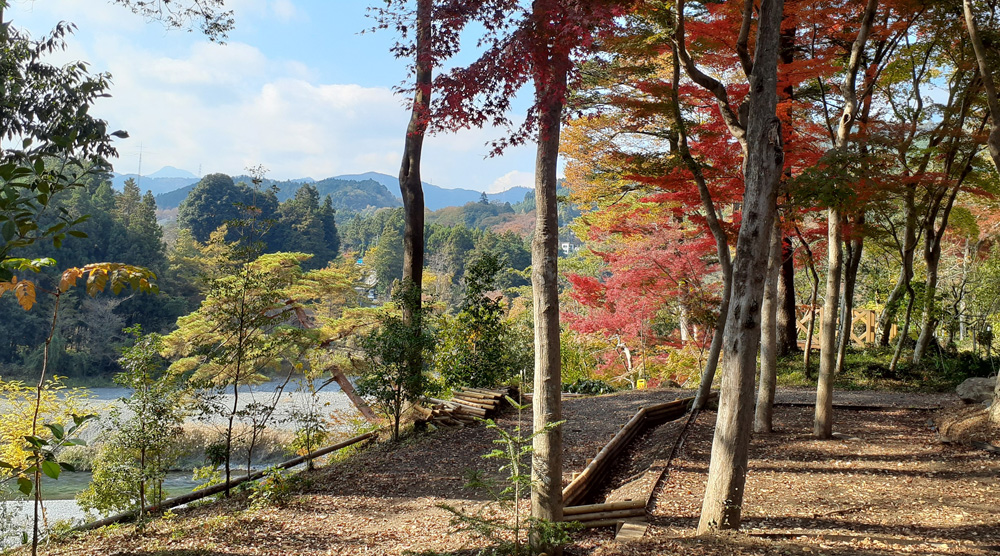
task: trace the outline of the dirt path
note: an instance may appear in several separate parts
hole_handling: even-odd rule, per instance
[[[835,430],[843,434],[842,440],[820,441],[811,438],[812,409],[803,407],[778,407],[775,415],[776,433],[754,437],[744,502],[744,534],[716,543],[691,543],[702,500],[715,413],[700,416],[661,487],[656,490],[651,532],[641,542],[619,547],[603,538],[582,542],[577,554],[657,554],[682,549],[688,553],[756,553],[815,552],[823,554],[996,554],[1000,549],[1000,458],[977,449],[941,443],[930,426],[932,411],[907,409],[880,411],[839,411]],[[934,401],[934,397],[897,397],[893,404],[912,406]],[[635,450],[654,452],[659,446],[639,446]]]
[[[683,551],[688,556],[703,554],[766,554],[818,552],[825,554],[892,554],[906,552],[986,555],[986,546],[1000,545],[998,515],[1000,458],[959,447],[939,444],[926,425],[930,412],[921,410],[838,412],[838,430],[858,440],[817,441],[810,439],[811,409],[780,406],[775,413],[778,433],[754,440],[745,511],[749,533],[778,536],[760,539],[743,535],[710,542],[688,539],[699,511],[714,413],[703,413],[657,494],[650,535],[638,543],[616,545],[607,531],[586,534],[566,550],[567,555],[659,554]],[[286,506],[250,512],[240,500],[182,513],[172,519],[150,523],[141,534],[133,527],[119,528],[49,549],[48,554],[92,554],[184,556],[227,554],[402,554],[407,551],[455,551],[476,545],[469,538],[453,533],[442,502],[471,511],[486,507],[486,496],[462,488],[464,469],[476,469],[488,473],[496,464],[479,457],[493,447],[491,431],[480,427],[441,431],[405,442],[400,447],[373,449],[308,475],[310,485]],[[659,390],[565,401],[566,475],[581,468],[641,406],[678,398],[683,392]],[[637,472],[657,464],[659,455],[677,425],[668,425],[642,438],[632,460]],[[506,415],[500,425],[510,428],[516,425],[516,416]],[[900,406],[914,405],[913,399],[900,399]],[[619,474],[628,480],[630,469]]]

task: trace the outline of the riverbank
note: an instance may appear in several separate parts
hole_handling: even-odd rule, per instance
[[[941,443],[927,423],[936,412],[927,408],[955,400],[949,394],[933,398],[894,394],[883,399],[881,393],[838,393],[838,401],[874,407],[883,401],[896,407],[885,410],[837,410],[836,430],[845,436],[828,442],[811,439],[811,410],[802,391],[780,394],[775,434],[756,437],[753,442],[744,512],[749,530],[709,540],[693,537],[715,414],[703,411],[656,494],[648,535],[637,541],[616,544],[606,529],[577,534],[564,553],[571,556],[684,553],[690,556],[718,556],[736,554],[783,555],[801,553],[878,556],[910,552],[956,556],[984,556],[1000,543],[1000,531],[993,504],[1000,490],[1000,458],[970,446]],[[355,554],[402,555],[408,551],[465,554],[486,545],[467,534],[456,533],[441,503],[472,512],[481,509],[498,516],[485,492],[463,488],[467,468],[497,477],[496,462],[480,457],[494,446],[495,433],[482,426],[441,430],[409,438],[397,445],[386,443],[301,477],[283,503],[253,510],[244,496],[181,512],[169,520],[157,520],[140,530],[130,526],[98,532],[47,548],[47,554],[66,556],[101,554],[191,555],[250,554],[285,555]],[[655,390],[565,400],[565,481],[604,445],[640,406],[672,399],[682,392]],[[506,414],[497,422],[509,431],[517,425],[517,415]],[[655,453],[665,442],[648,444]],[[522,424],[530,423],[530,412],[522,416]]]

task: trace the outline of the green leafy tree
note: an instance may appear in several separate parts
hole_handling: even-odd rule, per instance
[[[132,392],[130,396],[121,400],[124,411],[115,407],[109,418],[109,437],[105,439],[97,458],[91,483],[77,498],[84,511],[96,510],[106,515],[127,510],[137,510],[140,517],[148,503],[159,504],[164,498],[162,484],[167,471],[177,458],[172,442],[181,431],[184,415],[182,400],[183,391],[178,376],[164,372],[162,359],[159,354],[162,348],[162,338],[156,334],[143,335],[140,326],[134,326],[126,330],[134,340],[134,344],[122,350],[121,364],[124,370],[115,376],[116,383]]]
[[[410,362],[414,360],[426,361],[427,357],[415,357],[414,353],[424,355],[434,343],[433,337],[420,326],[404,322],[400,316],[383,312],[379,319],[379,327],[362,338],[360,343],[367,363],[356,383],[358,393],[369,401],[384,415],[391,420],[393,441],[399,440],[400,421],[407,404],[426,394],[433,384],[424,368],[414,370]],[[406,289],[395,294],[397,305],[409,303],[411,307],[419,307],[413,298],[420,295],[411,289]]]
[[[274,237],[269,243],[269,248],[281,251],[310,253],[314,256],[302,266],[307,270],[321,268],[338,256],[340,244],[340,240],[335,221],[335,212],[329,195],[321,205],[319,193],[314,186],[307,184],[297,189],[294,197],[282,203],[279,208],[279,216],[275,226]]]
[[[178,210],[178,221],[181,226],[190,230],[196,240],[204,243],[219,226],[247,218],[247,207],[253,207],[257,211],[256,220],[261,223],[276,216],[278,206],[277,197],[273,191],[250,187],[244,183],[235,183],[229,175],[216,173],[207,175],[202,178],[181,204]],[[230,241],[236,241],[244,231],[238,226],[229,226]],[[254,240],[266,243],[269,239],[268,235],[269,227],[259,229],[260,234]]]
[[[243,409],[240,404],[241,386],[251,386],[267,381],[266,371],[278,369],[288,355],[296,350],[306,338],[301,330],[288,325],[287,289],[293,285],[301,275],[300,263],[308,259],[308,255],[280,253],[263,255],[251,261],[241,261],[245,250],[237,244],[231,246],[232,254],[225,262],[233,267],[212,281],[206,298],[195,312],[178,319],[176,330],[164,338],[164,355],[177,358],[170,366],[169,373],[192,373],[191,382],[208,395],[202,411],[221,415],[227,423],[223,434],[225,477],[226,483],[230,480],[235,427]],[[232,403],[224,406],[217,402],[218,395],[228,390],[232,395]]]
[[[469,264],[466,274],[466,296],[461,311],[455,316],[442,318],[434,361],[434,368],[448,386],[493,387],[518,375],[522,371],[532,366],[531,353],[531,341],[526,332],[507,320],[500,302],[501,296],[495,289],[496,279],[504,268],[497,256],[490,253],[484,253]]]
[[[366,254],[365,259],[374,274],[375,282],[375,293],[384,299],[389,296],[393,283],[401,278],[402,274],[403,239],[402,234],[393,228],[389,228],[383,232],[376,246]]]

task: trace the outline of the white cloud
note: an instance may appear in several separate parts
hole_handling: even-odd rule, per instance
[[[132,138],[120,146],[122,157],[116,165],[123,172],[137,171],[138,147],[142,145],[144,171],[171,165],[205,173],[212,171],[241,172],[246,166],[260,164],[270,169],[274,177],[327,176],[363,169],[391,170],[398,160],[391,165],[386,162],[398,158],[407,116],[389,89],[348,84],[315,84],[301,78],[302,64],[275,63],[251,46],[234,43],[225,46],[197,43],[185,57],[158,57],[111,40],[101,48],[115,77],[113,98],[100,104],[99,113],[115,127],[128,130]]]
[[[386,73],[385,86],[365,86],[348,83],[356,77],[331,70],[345,65],[335,56],[309,56],[315,52],[282,47],[310,37],[284,36],[282,29],[256,30],[276,21],[304,19],[308,10],[321,10],[300,0],[230,0],[225,4],[236,11],[242,33],[225,45],[210,44],[198,33],[167,32],[157,23],[148,24],[107,0],[47,0],[43,2],[14,2],[7,13],[18,25],[30,23],[36,37],[62,17],[81,25],[67,52],[57,54],[59,60],[89,60],[93,72],[108,71],[113,75],[112,98],[101,100],[93,111],[113,128],[127,130],[132,138],[117,143],[121,157],[114,163],[121,172],[137,172],[141,144],[143,173],[150,173],[167,164],[192,171],[238,173],[252,165],[264,165],[272,178],[321,177],[378,170],[394,176],[398,171],[408,115],[401,98],[394,96],[389,88],[398,82],[398,75],[380,66],[360,66],[356,79],[381,85],[381,73]],[[487,142],[502,135],[499,130],[467,130],[426,138],[422,174],[427,181],[446,187],[463,187],[493,192],[516,185],[532,185],[531,174],[513,169],[530,170],[534,158],[532,145],[511,149],[504,157],[486,159]],[[357,48],[346,38],[339,48]]]
[[[498,178],[490,185],[486,191],[488,193],[499,193],[515,187],[521,187],[534,188],[534,175],[528,172],[514,170]]]
[[[270,9],[273,13],[280,21],[285,22],[291,21],[299,16],[299,11],[291,0],[276,0],[271,3]]]

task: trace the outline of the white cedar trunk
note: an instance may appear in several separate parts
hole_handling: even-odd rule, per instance
[[[783,150],[780,121],[775,116],[777,101],[777,65],[783,0],[762,0],[755,56],[751,73],[748,121],[746,132],[745,186],[742,223],[738,238],[734,263],[733,288],[723,342],[722,385],[708,478],[698,529],[700,534],[715,529],[736,529],[740,524],[752,423],[756,358],[760,337],[760,308],[764,285],[765,268],[775,210],[776,192],[783,166]]]
[[[760,350],[760,375],[753,432],[762,433],[772,433],[773,402],[775,395],[776,381],[778,322],[777,317],[779,303],[777,283],[782,269],[782,234],[777,218],[774,218],[766,281],[762,307],[762,336]]]
[[[534,431],[538,432],[561,419],[561,400],[560,333],[558,287],[558,223],[556,189],[561,116],[563,107],[560,95],[552,92],[565,90],[570,63],[568,56],[551,61],[549,81],[536,81],[536,94],[539,101],[539,130],[535,176],[536,210],[535,232],[532,242],[532,277],[535,357],[533,411]],[[532,460],[531,517],[552,522],[562,521],[562,426],[556,426],[534,437]],[[561,554],[561,547],[539,545],[539,539],[532,539],[533,548],[551,555]]]

